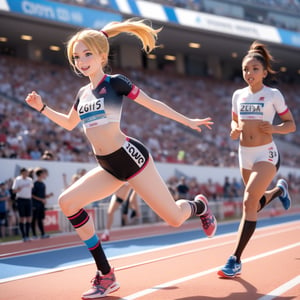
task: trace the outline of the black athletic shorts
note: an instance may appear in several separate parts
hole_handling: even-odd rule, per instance
[[[33,199],[33,200],[32,217],[36,219],[40,219],[41,220],[45,218],[45,207],[43,203],[37,200]]]
[[[21,217],[31,217],[32,215],[32,199],[22,198],[17,198],[17,206],[20,218]]]
[[[8,227],[8,211],[4,212],[0,212],[0,226]]]
[[[102,156],[96,155],[96,158],[101,167],[108,172],[118,179],[122,181],[127,181],[135,176],[144,169],[147,164],[149,160],[149,152],[145,146],[140,142],[134,139],[127,137],[125,142],[121,148],[114,152],[110,154]]]

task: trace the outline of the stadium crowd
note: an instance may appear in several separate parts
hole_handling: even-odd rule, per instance
[[[192,78],[171,73],[166,76],[166,72],[157,72],[142,70],[119,70],[150,95],[165,102],[172,107],[186,115],[193,117],[212,117],[215,123],[212,130],[204,128],[201,133],[197,133],[165,118],[156,115],[131,101],[124,101],[124,113],[122,121],[123,130],[130,136],[136,137],[145,143],[150,149],[156,161],[183,163],[194,165],[237,167],[237,141],[232,141],[229,136],[231,112],[231,97],[234,90],[245,85],[239,80],[233,81],[217,80],[206,77]],[[53,152],[55,160],[66,161],[88,162],[95,161],[89,143],[82,132],[81,125],[72,131],[67,131],[56,125],[40,114],[24,105],[24,99],[28,92],[35,90],[41,94],[48,105],[63,112],[68,112],[75,99],[78,88],[85,79],[76,77],[68,67],[39,63],[3,55],[0,59],[0,124],[1,128],[0,139],[0,158],[41,159],[45,151]],[[300,86],[280,84],[280,89],[285,96],[296,120],[300,118]],[[300,166],[300,154],[284,146],[282,162],[287,166]],[[277,137],[288,144],[300,145],[299,128],[296,133]]]

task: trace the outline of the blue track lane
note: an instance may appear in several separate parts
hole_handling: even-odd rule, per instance
[[[94,262],[85,245],[83,245],[54,250],[50,250],[38,253],[29,254],[7,258],[0,259],[0,282],[8,281],[21,276],[28,276],[41,273],[49,272],[74,266]],[[134,239],[103,243],[103,247],[109,259],[115,258],[121,256],[137,253],[177,244],[194,240],[207,238],[201,230],[192,230],[183,232],[139,238]],[[300,220],[300,214],[293,214],[291,215],[281,216],[270,218],[262,219],[258,221],[257,228],[268,226],[275,225],[292,221]],[[216,235],[220,235],[229,233],[236,232],[238,228],[239,222],[232,222],[228,223],[219,223]]]

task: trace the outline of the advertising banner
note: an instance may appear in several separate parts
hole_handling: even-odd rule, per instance
[[[115,21],[121,21],[122,18],[120,14],[107,12],[78,6],[69,5],[57,2],[53,2],[44,0],[0,0],[0,9],[33,17],[45,19],[50,20],[56,22],[60,22],[77,26],[83,27],[87,27],[91,28],[100,29],[105,25],[110,22]]]

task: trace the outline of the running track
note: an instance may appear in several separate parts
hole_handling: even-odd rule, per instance
[[[135,299],[148,300],[199,300],[203,299],[262,300],[277,299],[281,300],[300,299],[300,212],[289,215],[260,219],[255,233],[243,255],[243,266],[242,275],[234,280],[217,278],[216,272],[225,262],[233,249],[238,226],[237,222],[220,223],[215,238],[207,239],[199,228],[198,220],[189,221],[180,228],[172,228],[164,224],[123,228],[113,233],[114,241],[102,243],[111,263],[115,267],[117,279],[121,285],[120,289],[105,299],[111,300],[116,299],[131,300]],[[95,266],[87,250],[75,234],[54,236],[46,240],[33,241],[29,243],[16,242],[0,245],[0,300],[7,300],[58,300],[62,299],[71,300],[81,299],[80,294],[89,288],[89,282],[95,272]]]

